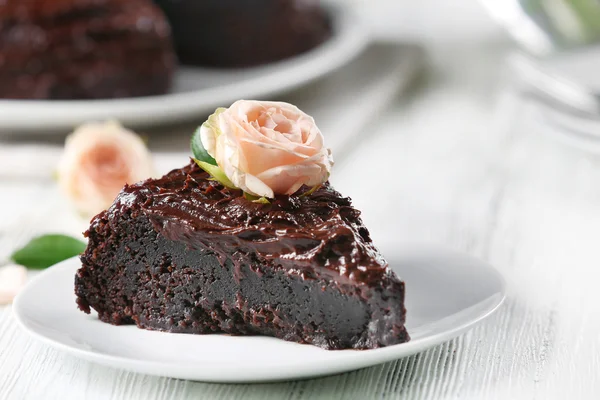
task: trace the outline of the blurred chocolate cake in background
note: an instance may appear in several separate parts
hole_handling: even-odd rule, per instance
[[[253,66],[284,59],[310,50],[328,39],[331,34],[331,24],[327,13],[321,6],[319,1],[311,0],[154,0],[162,7],[171,23],[178,57],[183,64],[200,66],[221,67],[240,67]]]
[[[160,9],[150,0],[2,0],[0,4],[0,98],[21,99],[87,99],[129,97],[162,94],[169,90],[176,63],[169,24]]]

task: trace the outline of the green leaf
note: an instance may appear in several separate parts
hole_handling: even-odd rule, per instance
[[[197,160],[216,166],[217,164],[215,159],[211,156],[208,153],[204,147],[201,140],[201,134],[200,136],[201,127],[199,127],[194,133],[191,140],[191,150],[193,155]]]
[[[198,166],[212,176],[212,178],[219,182],[224,186],[231,189],[238,189],[229,179],[221,169],[217,166],[199,160],[194,158],[194,160]]]
[[[253,202],[253,203],[264,204],[270,204],[270,200],[265,197],[260,197],[244,192],[244,197],[245,199]]]
[[[218,116],[227,109],[225,108],[219,108],[211,115],[210,115],[206,122],[204,122],[200,128],[199,126],[194,133],[191,140],[191,149],[192,153],[196,159],[209,164],[216,166],[217,164],[216,160],[208,153],[203,144],[201,138],[201,134],[200,134],[202,127],[212,130],[215,134],[216,137],[220,136],[221,132],[218,125]]]
[[[86,246],[84,242],[69,236],[58,234],[49,234],[34,238],[24,247],[14,252],[10,258],[16,263],[32,269],[43,269],[53,265],[59,262],[80,254],[85,250]]]
[[[311,195],[320,188],[322,187],[322,184],[321,184],[313,186],[310,190],[309,190],[302,194],[300,197],[306,197]]]

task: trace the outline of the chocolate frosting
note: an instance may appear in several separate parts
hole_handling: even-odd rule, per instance
[[[303,188],[293,196],[279,196],[268,204],[253,203],[245,198],[240,190],[231,190],[210,179],[209,175],[192,162],[186,167],[172,171],[160,179],[152,179],[133,185],[126,185],[109,210],[95,218],[116,221],[120,215],[130,212],[141,212],[149,218],[158,232],[173,240],[184,241],[194,248],[205,248],[215,252],[223,264],[229,258],[235,263],[255,254],[258,262],[284,268],[307,279],[322,277],[333,278],[340,283],[362,283],[368,286],[381,285],[381,279],[399,282],[379,252],[374,246],[367,230],[360,218],[360,212],[352,207],[350,199],[342,196],[327,183],[310,195],[304,195],[308,188]]]

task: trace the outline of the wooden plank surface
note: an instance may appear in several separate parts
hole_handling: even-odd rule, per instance
[[[504,48],[489,48],[476,50],[438,49],[434,59],[432,72],[410,102],[398,100],[391,111],[369,125],[363,136],[335,167],[334,182],[340,191],[352,197],[385,254],[393,254],[397,243],[426,242],[443,244],[487,260],[501,270],[509,283],[509,299],[491,319],[459,338],[409,358],[345,374],[297,382],[250,385],[220,385],[151,377],[98,366],[58,352],[25,337],[12,322],[9,308],[0,309],[0,399],[272,399],[455,399],[600,399],[600,304],[597,300],[600,223],[600,157],[563,146],[531,118],[532,110],[509,90],[503,90],[499,70]],[[34,207],[40,197],[55,201],[52,207],[62,207],[53,184],[44,184],[23,188],[14,183],[3,183],[0,190],[23,207]],[[20,219],[11,210],[0,213],[0,253],[19,240]],[[56,217],[38,214],[30,221],[51,221]],[[73,230],[76,224],[64,221]],[[27,203],[23,199],[36,195]]]

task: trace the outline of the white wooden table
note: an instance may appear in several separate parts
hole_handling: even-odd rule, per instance
[[[360,140],[340,159],[333,176],[337,189],[353,198],[384,253],[393,254],[396,242],[433,242],[472,254],[493,263],[504,273],[509,285],[509,297],[505,305],[487,321],[462,337],[415,356],[347,374],[298,382],[252,385],[217,385],[146,376],[98,366],[55,351],[24,336],[12,321],[10,308],[0,308],[0,399],[182,399],[186,398],[293,399],[337,399],[397,398],[440,399],[600,399],[600,303],[598,299],[600,247],[600,158],[560,144],[528,117],[529,109],[510,91],[505,90],[500,65],[506,47],[490,45],[476,49],[447,48],[435,50],[431,72],[408,100],[405,96],[395,101],[391,109],[364,130]],[[0,252],[24,239],[14,235],[41,220],[69,233],[86,225],[70,217],[53,183],[45,179],[33,179],[23,185],[0,161]]]

